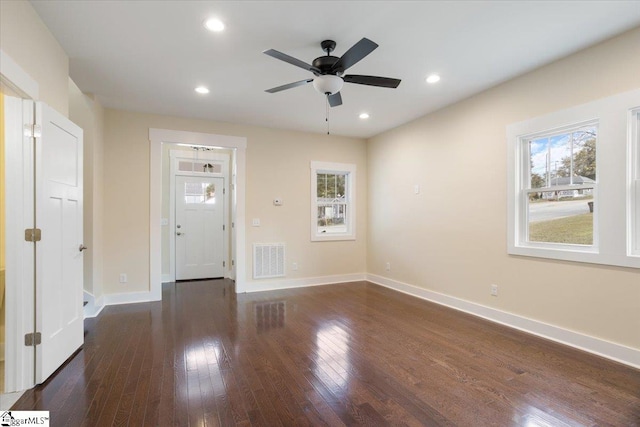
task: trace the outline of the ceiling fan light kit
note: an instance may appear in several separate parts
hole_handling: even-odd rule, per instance
[[[384,77],[361,75],[343,75],[345,71],[368,55],[379,46],[368,38],[363,38],[345,52],[341,57],[332,56],[331,52],[335,50],[336,42],[332,40],[325,40],[321,42],[321,47],[327,54],[317,58],[310,64],[273,49],[266,50],[262,53],[314,73],[315,77],[287,84],[266,90],[266,92],[274,93],[300,86],[312,82],[315,89],[320,93],[327,96],[328,104],[332,107],[342,105],[342,98],[340,92],[344,83],[351,83],[372,86],[391,88],[396,88],[402,80]]]
[[[320,93],[326,95],[333,95],[341,90],[344,82],[342,78],[335,75],[328,74],[324,75],[320,75],[314,78],[313,83],[314,88]]]

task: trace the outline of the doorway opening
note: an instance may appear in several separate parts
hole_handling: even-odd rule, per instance
[[[169,188],[163,188],[163,282],[215,278],[234,278],[234,262],[231,249],[233,227],[230,222],[232,215],[232,206],[230,202],[232,178],[230,164],[230,160],[233,153],[229,150],[209,147],[166,144],[166,150],[163,146],[163,161],[169,168]],[[167,250],[170,263],[165,263]]]
[[[162,300],[162,282],[175,280],[175,264],[173,269],[174,275],[170,274],[171,266],[170,251],[163,250],[170,244],[169,232],[176,233],[175,223],[170,225],[170,219],[162,212],[170,212],[168,203],[163,211],[163,188],[169,188],[169,167],[165,168],[170,162],[163,159],[163,152],[180,147],[201,147],[218,149],[208,151],[219,154],[225,152],[229,155],[229,179],[228,186],[229,214],[228,225],[224,231],[228,233],[228,244],[229,264],[225,265],[229,277],[235,280],[236,292],[245,292],[246,283],[245,260],[245,187],[246,138],[242,137],[184,131],[149,128],[150,150],[150,246],[150,300]],[[215,170],[215,162],[207,161],[202,167],[209,165]],[[163,270],[163,265],[168,267]],[[200,151],[199,156],[204,155]]]

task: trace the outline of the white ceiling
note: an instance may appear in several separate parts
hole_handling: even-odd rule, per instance
[[[640,1],[370,1],[84,1],[32,0],[33,6],[70,57],[70,75],[82,91],[95,94],[104,107],[314,132],[326,132],[325,98],[308,85],[273,94],[265,93],[266,89],[314,76],[309,72],[263,54],[270,47],[309,63],[323,54],[318,43],[327,38],[338,42],[334,56],[339,56],[364,36],[381,46],[345,73],[375,75],[403,79],[397,90],[348,84],[341,91],[344,105],[330,109],[331,134],[370,137],[472,95],[490,87],[631,28],[640,25]],[[202,22],[211,15],[221,18],[227,27],[223,33],[208,32]],[[441,74],[441,83],[426,85],[425,76],[434,72]],[[204,96],[193,92],[197,85],[209,86],[211,93]],[[366,111],[372,116],[364,122],[357,115]]]

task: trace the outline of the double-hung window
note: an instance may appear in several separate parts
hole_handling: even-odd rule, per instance
[[[508,153],[508,254],[640,268],[640,136],[640,90],[632,91],[510,125],[507,129]]]
[[[630,256],[640,257],[640,108],[635,108],[630,111],[629,116],[629,145],[628,149],[629,157],[629,198],[628,221],[628,226],[630,230],[628,241],[628,251]]]
[[[318,162],[312,161],[311,166],[311,241],[340,240],[355,240],[355,198],[356,166],[352,164]]]
[[[521,138],[521,158],[525,161],[529,158],[529,167],[521,168],[520,184],[522,193],[520,200],[523,224],[520,239],[529,244],[577,245],[582,249],[597,247],[594,230],[594,209],[598,208],[597,198],[596,163],[598,122],[588,123]]]

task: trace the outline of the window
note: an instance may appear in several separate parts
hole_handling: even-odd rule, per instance
[[[214,183],[202,182],[186,182],[184,190],[185,204],[215,204],[216,199],[215,196],[216,191]]]
[[[521,183],[526,221],[526,229],[523,237],[526,242],[573,245],[594,246],[594,227],[593,216],[596,193],[596,160],[597,122],[551,132],[543,135],[536,135],[521,139],[523,157],[528,154],[531,166],[527,169],[523,168]]]
[[[640,120],[640,90],[632,91],[510,125],[507,129],[508,153],[508,254],[572,261],[640,268],[640,161],[638,135]]]
[[[351,164],[311,162],[311,241],[340,240],[355,240],[355,196],[356,166]]]
[[[222,163],[218,162],[206,161],[198,161],[194,159],[192,160],[180,160],[178,163],[178,170],[184,172],[196,172],[209,173],[222,174]]]
[[[630,256],[640,257],[640,107],[630,111],[629,120],[629,155],[630,159],[629,164],[629,200],[628,225],[631,232],[629,233],[628,250]]]

